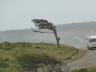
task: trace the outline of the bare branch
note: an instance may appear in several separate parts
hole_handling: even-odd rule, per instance
[[[47,34],[53,33],[55,32],[44,32],[35,30],[31,30],[34,32],[45,33],[49,33]]]

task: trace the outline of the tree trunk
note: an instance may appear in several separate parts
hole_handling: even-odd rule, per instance
[[[57,43],[58,48],[60,48],[59,41],[58,39],[56,30],[54,30],[54,32]]]

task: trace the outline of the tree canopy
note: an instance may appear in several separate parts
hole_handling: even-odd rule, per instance
[[[45,29],[54,30],[52,31],[56,30],[56,28],[52,23],[47,21],[48,20],[40,19],[33,19],[32,21],[34,22],[36,27],[39,27],[39,29]]]

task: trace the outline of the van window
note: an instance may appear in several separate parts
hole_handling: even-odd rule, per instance
[[[96,38],[94,38],[90,40],[92,41],[90,42],[96,42]]]

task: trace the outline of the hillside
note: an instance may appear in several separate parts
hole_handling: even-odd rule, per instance
[[[92,21],[93,22],[85,22],[79,23],[65,24],[61,24],[56,26],[57,30],[58,36],[59,37],[61,38],[60,43],[62,44],[66,44],[77,47],[82,47],[86,46],[85,39],[86,36],[89,35],[96,35],[95,33],[96,31],[95,27],[96,29],[96,22]],[[1,41],[0,42],[8,41],[9,42],[33,42],[31,43],[35,42],[33,43],[40,42],[55,43],[56,43],[55,37],[54,34],[47,34],[35,33],[31,31],[37,28],[30,28],[32,29],[17,30],[2,31],[0,31],[0,37]],[[45,31],[44,29],[43,31]]]
[[[59,63],[63,60],[68,58],[72,56],[74,54],[78,52],[78,49],[75,48],[70,46],[65,45],[61,45],[60,43],[60,47],[62,48],[58,48],[56,44],[44,43],[34,43],[20,42],[12,43],[6,42],[2,42],[4,43],[0,43],[0,72],[28,72],[32,72],[32,68],[33,69],[40,68],[43,66],[46,67],[47,64],[48,66],[51,62],[52,64],[52,67],[55,66],[54,64],[53,66],[54,62],[57,66],[58,62]],[[31,71],[29,71],[29,67],[31,70]],[[21,70],[23,69],[24,71]],[[42,70],[41,72],[43,72]],[[26,70],[28,71],[25,71]]]

